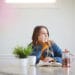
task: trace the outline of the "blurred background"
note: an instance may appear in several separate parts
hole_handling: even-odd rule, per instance
[[[48,30],[49,28],[50,35],[50,39],[54,40],[60,47],[63,51],[66,48],[72,52],[70,53],[75,53],[75,45],[74,47],[75,41],[75,20],[74,22],[75,18],[75,0],[56,0],[56,3],[50,4],[49,3],[47,4],[43,3],[45,4],[15,4],[5,3],[5,0],[0,0],[0,55],[12,55],[13,48],[18,45],[23,46],[27,46],[32,40],[32,33],[35,26],[39,25],[43,25],[47,26]]]

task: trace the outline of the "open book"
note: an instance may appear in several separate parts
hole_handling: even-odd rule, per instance
[[[36,65],[39,66],[46,66],[57,67],[61,67],[63,65],[61,63],[55,62],[49,62],[51,63],[47,62],[43,62],[41,59],[40,62]]]

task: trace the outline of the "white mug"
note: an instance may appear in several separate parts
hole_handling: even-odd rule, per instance
[[[36,56],[28,56],[28,65],[35,65],[36,63]]]

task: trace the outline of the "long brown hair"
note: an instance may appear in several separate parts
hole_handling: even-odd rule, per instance
[[[49,37],[49,32],[46,26],[40,25],[41,26],[36,26],[34,29],[32,37],[32,43],[33,45],[37,45],[37,42],[38,38],[41,28],[45,28],[47,31]]]

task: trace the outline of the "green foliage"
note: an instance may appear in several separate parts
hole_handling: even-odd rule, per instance
[[[32,50],[32,46],[23,47],[19,46],[18,46],[14,48],[13,54],[17,56],[19,58],[25,58],[31,54]]]

